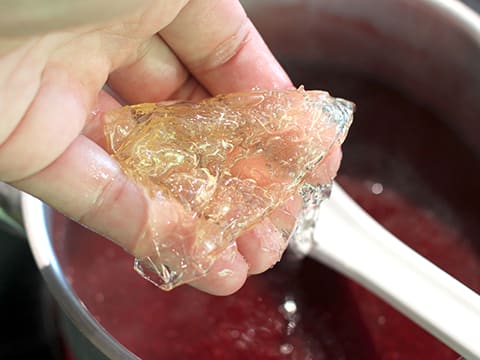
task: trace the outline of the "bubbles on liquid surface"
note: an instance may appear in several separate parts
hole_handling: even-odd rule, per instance
[[[295,330],[300,319],[300,315],[298,311],[297,304],[294,298],[287,297],[284,302],[279,309],[280,312],[283,316],[287,323],[286,330],[286,335],[291,336]]]
[[[376,182],[371,185],[371,192],[376,195],[379,195],[383,193],[383,189],[384,189],[382,184]]]
[[[312,169],[320,163],[333,146],[343,141],[352,120],[354,105],[346,100],[334,98],[324,91],[306,91],[302,88],[296,90],[255,91],[222,95],[195,104],[184,102],[166,105],[158,104],[141,104],[116,109],[105,116],[105,132],[109,150],[127,175],[143,185],[152,199],[158,197],[182,204],[182,223],[176,224],[178,229],[168,240],[153,235],[151,255],[135,260],[135,269],[148,280],[166,290],[183,283],[192,281],[205,275],[225,248],[233,244],[238,236],[263,220],[299,191],[305,203],[291,239],[304,254],[309,251],[308,237],[314,226],[320,202],[329,195],[329,184],[307,184],[306,180]],[[150,233],[158,234],[153,220]]]
[[[284,355],[288,355],[292,353],[294,349],[293,345],[288,343],[287,343],[280,345],[280,353]]]

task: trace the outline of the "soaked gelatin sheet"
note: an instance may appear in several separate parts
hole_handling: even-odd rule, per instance
[[[171,104],[143,104],[123,107],[107,114],[105,129],[109,150],[128,176],[144,186],[152,197],[162,197],[180,203],[184,210],[186,220],[169,241],[153,238],[155,254],[135,261],[135,268],[142,276],[166,290],[204,276],[225,249],[235,244],[236,238],[269,215],[294,194],[301,193],[305,199],[315,199],[325,190],[315,184],[305,184],[305,180],[311,170],[321,162],[333,145],[343,142],[352,120],[354,105],[346,100],[334,98],[324,91],[306,91],[301,88],[296,90],[259,90],[217,96],[197,103],[183,102]]]

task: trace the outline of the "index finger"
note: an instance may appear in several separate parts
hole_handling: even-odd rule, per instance
[[[293,86],[288,76],[274,57],[238,1],[226,0],[191,0],[182,10],[174,21],[160,32],[160,36],[164,39],[194,76],[213,94],[249,90],[256,87],[261,88],[289,88]]]

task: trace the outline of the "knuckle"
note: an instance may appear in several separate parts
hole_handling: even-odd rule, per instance
[[[90,204],[86,209],[84,213],[79,216],[77,220],[82,223],[89,223],[110,206],[114,205],[117,199],[119,199],[124,190],[126,183],[126,179],[122,177],[117,175],[111,179],[107,182],[103,183],[97,195],[93,199]]]
[[[246,16],[245,16],[236,30],[222,41],[195,64],[192,65],[195,72],[206,73],[219,68],[227,64],[237,56],[242,50],[251,37],[253,30],[251,23]]]

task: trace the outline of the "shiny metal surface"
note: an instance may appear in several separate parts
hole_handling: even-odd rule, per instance
[[[41,272],[51,292],[65,313],[87,338],[110,359],[138,359],[135,355],[130,352],[107,333],[103,327],[93,318],[72,289],[66,279],[55,255],[51,240],[50,216],[51,212],[49,208],[39,200],[27,194],[22,194],[22,207],[25,227],[34,257]]]

